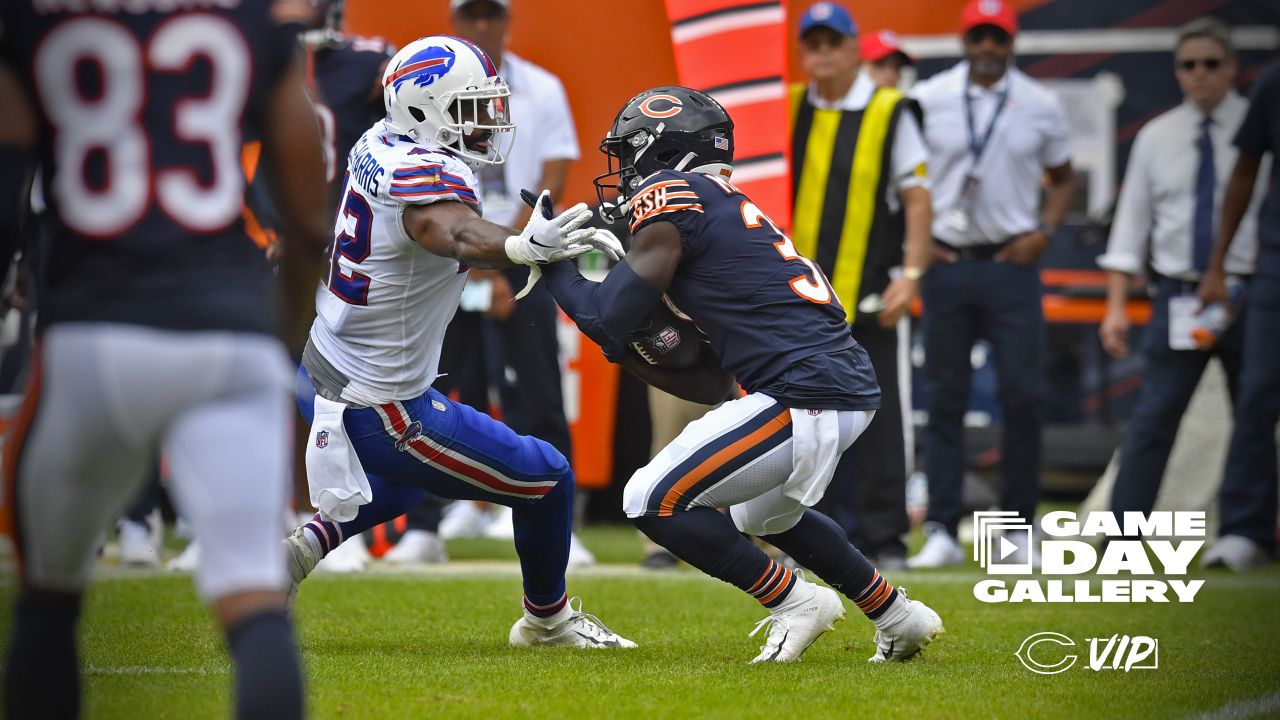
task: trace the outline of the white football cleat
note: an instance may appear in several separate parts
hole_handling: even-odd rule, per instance
[[[1271,564],[1272,560],[1258,544],[1249,538],[1237,535],[1224,535],[1202,555],[1200,563],[1202,567],[1226,567],[1236,572],[1243,572]]]
[[[491,521],[491,514],[475,502],[467,500],[460,500],[452,502],[445,510],[439,528],[439,535],[446,540],[465,538],[482,537]]]
[[[486,525],[483,531],[483,536],[490,539],[509,540],[514,540],[515,535],[512,508],[505,506],[498,506],[496,510],[491,513],[492,518]]]
[[[306,531],[304,527],[297,527],[292,534],[283,540],[291,582],[287,592],[287,607],[292,608],[301,582],[314,570],[320,558],[305,535]]]
[[[509,634],[509,644],[514,647],[546,646],[588,648],[636,648],[635,643],[612,632],[597,617],[581,612],[581,598],[575,597],[568,601],[563,609],[556,615],[546,619],[538,618],[526,612],[513,626]]]
[[[448,562],[448,557],[444,542],[437,533],[424,530],[412,529],[406,531],[394,547],[381,557],[386,563],[411,565],[416,564],[434,564]]]
[[[159,555],[155,546],[152,542],[150,528],[145,524],[122,518],[117,524],[118,536],[119,562],[124,565],[141,566],[155,566],[159,564]]]
[[[965,554],[962,547],[954,537],[939,523],[925,523],[924,529],[926,537],[926,541],[920,552],[906,560],[907,568],[913,569],[932,568],[963,565],[965,561]]]
[[[817,585],[797,577],[797,582],[786,603],[772,610],[771,614],[759,622],[749,636],[754,636],[766,626],[770,626],[766,643],[751,664],[766,662],[792,662],[800,660],[804,652],[823,634],[834,629],[834,623],[844,619],[845,609],[839,595],[829,588]]]
[[[891,616],[876,633],[873,639],[877,646],[877,653],[868,660],[875,663],[908,660],[936,640],[945,632],[941,618],[935,611],[922,603],[908,598],[903,587],[897,588],[899,597],[884,615]]]
[[[200,552],[199,542],[193,539],[178,556],[170,560],[165,566],[167,570],[177,572],[195,572],[199,564]]]
[[[322,558],[315,566],[316,572],[351,573],[363,571],[372,558],[367,549],[362,534],[346,539]]]
[[[581,541],[575,533],[571,533],[570,548],[567,567],[582,567],[596,564],[596,559],[594,555]]]

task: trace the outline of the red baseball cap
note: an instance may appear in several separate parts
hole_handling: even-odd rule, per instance
[[[1011,35],[1016,35],[1018,29],[1017,16],[1012,7],[1002,0],[972,0],[965,7],[962,14],[962,32],[967,32],[973,28],[982,25],[991,25],[1001,29]]]
[[[881,30],[877,32],[862,35],[860,41],[860,58],[865,61],[874,62],[881,60],[895,54],[901,55],[905,63],[915,65],[915,60],[901,48],[897,34],[890,30]]]

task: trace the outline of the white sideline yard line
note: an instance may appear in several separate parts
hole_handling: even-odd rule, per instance
[[[1247,700],[1239,700],[1233,701],[1218,709],[1190,717],[1188,720],[1243,720],[1256,717],[1274,717],[1280,713],[1280,689],[1267,695]]]

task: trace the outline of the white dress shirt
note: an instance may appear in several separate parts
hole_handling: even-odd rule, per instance
[[[554,74],[506,50],[498,74],[511,87],[510,114],[516,128],[514,142],[506,162],[499,166],[483,169],[478,173],[482,186],[484,219],[507,226],[512,223],[525,207],[520,198],[520,189],[526,189],[536,194],[543,188],[537,187],[546,161],[579,158],[579,149],[574,122],[563,84]]]
[[[929,187],[926,165],[928,158],[928,152],[915,113],[903,111],[896,126],[890,161],[892,172],[887,191],[887,201],[891,212],[896,212],[900,208],[899,192],[912,187]],[[864,110],[868,106],[877,87],[866,71],[859,71],[854,82],[845,96],[835,103],[828,102],[818,94],[814,83],[809,84],[807,96],[810,103],[818,110],[837,110],[853,112]]]
[[[1008,88],[1008,99],[976,168],[970,148],[964,96],[969,65],[965,61],[914,86],[913,93],[923,108],[925,140],[930,151],[930,171],[934,212],[933,236],[957,247],[999,243],[1039,227],[1038,208],[1043,170],[1064,165],[1070,160],[1069,131],[1066,114],[1059,99],[1048,88],[1013,67],[991,88],[970,84],[975,131],[980,140],[990,124],[1003,92]],[[948,224],[949,213],[959,203],[966,176],[972,172],[979,178],[966,232],[959,232]]]
[[[1101,268],[1137,275],[1144,272],[1148,264],[1160,275],[1194,282],[1199,276],[1193,265],[1193,236],[1197,173],[1201,157],[1198,149],[1204,112],[1189,101],[1151,120],[1139,131],[1132,148],[1113,220],[1106,253],[1097,259]],[[1232,91],[1210,114],[1215,175],[1214,222],[1215,233],[1219,222],[1223,197],[1239,151],[1231,143],[1248,109],[1248,101]],[[1238,229],[1225,263],[1229,274],[1252,274],[1256,252],[1257,213],[1266,185],[1259,182],[1250,207]]]

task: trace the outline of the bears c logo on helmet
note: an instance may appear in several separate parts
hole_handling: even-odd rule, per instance
[[[682,110],[682,101],[677,97],[667,94],[657,94],[647,98],[638,108],[646,116],[657,119],[667,118],[679,114]]]

